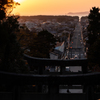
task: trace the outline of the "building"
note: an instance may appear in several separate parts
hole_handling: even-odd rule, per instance
[[[57,42],[53,52],[50,53],[50,59],[63,59],[65,51],[65,42]]]

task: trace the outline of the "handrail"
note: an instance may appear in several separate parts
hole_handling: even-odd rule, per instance
[[[5,72],[0,71],[0,84],[14,84],[21,85],[25,84],[23,85],[27,84],[30,85],[35,84],[39,84],[37,83],[42,84],[75,84],[73,85],[78,84],[89,84],[87,85],[94,84],[98,84],[96,85],[100,84],[100,72],[94,73],[81,74],[69,75],[40,75],[24,74],[20,74]]]
[[[87,59],[86,58],[82,59],[76,59],[66,60],[62,59],[64,60],[58,59],[54,59],[42,58],[38,58],[29,56],[25,54],[24,55],[24,59],[27,60],[30,65],[39,66],[37,65],[42,66],[85,66],[83,65],[87,66]]]
[[[37,84],[39,83],[44,84],[88,84],[92,83],[94,84],[98,84],[100,83],[99,81],[100,73],[93,73],[81,74],[65,75],[42,75],[26,74],[20,74],[12,73],[4,72],[0,72],[0,80],[1,80],[0,84],[5,84],[3,83],[10,84]],[[40,67],[48,65],[50,66],[50,65],[54,66],[52,65],[60,65],[61,67],[66,66],[81,66],[86,68],[87,66],[87,59],[83,59],[71,60],[53,60],[44,58],[43,60],[43,58],[39,58],[31,57],[27,55],[24,54],[24,59],[26,59],[27,60],[29,64],[33,64],[34,66],[38,66]],[[95,80],[94,82],[92,81]]]

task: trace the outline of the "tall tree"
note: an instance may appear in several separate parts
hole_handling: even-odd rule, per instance
[[[88,41],[87,39],[88,49],[87,56],[89,64],[90,69],[92,69],[93,70],[95,66],[95,65],[100,67],[100,57],[99,59],[100,55],[100,52],[99,54],[100,48],[100,44],[99,46],[100,42],[100,11],[99,13],[100,9],[99,8],[93,7],[90,11],[90,13],[88,17],[89,21],[89,24],[87,28],[88,34]]]
[[[12,5],[9,7],[13,7],[13,3],[15,3],[11,0],[11,3],[10,0],[3,0],[0,2],[1,8],[5,8],[3,9],[0,9],[0,11],[1,11],[5,12],[2,14],[3,16],[2,17],[0,20],[0,70],[5,71],[11,72],[22,73],[27,73],[29,69],[28,68],[25,64],[24,60],[23,59],[23,52],[20,47],[19,43],[17,41],[16,37],[15,32],[19,30],[19,25],[18,20],[17,22],[18,17],[12,16],[7,16],[6,10],[5,9],[7,9],[9,3],[10,4]],[[3,4],[3,1],[7,1],[5,2]],[[3,14],[5,13],[5,14],[4,16]]]
[[[7,17],[5,16],[7,16],[11,13],[13,9],[16,5],[21,5],[17,2],[14,2],[14,0],[0,0],[0,20],[4,20],[3,19]]]
[[[27,25],[22,24],[24,25],[22,27],[21,25],[18,32],[16,32],[17,39],[21,46],[22,49],[23,47],[23,51],[24,50],[28,49],[28,46],[31,41],[31,38],[33,38],[33,35],[26,26]]]
[[[88,41],[87,42],[90,46],[99,38],[100,34],[100,14],[99,10],[100,10],[99,8],[93,7],[90,11],[90,13],[88,17],[89,21],[89,24],[87,28],[88,32]]]
[[[49,58],[49,54],[50,50],[52,50],[55,45],[56,39],[54,37],[54,35],[53,35],[46,30],[42,30],[44,31],[39,32],[37,36],[35,35],[30,44],[29,43],[29,48],[30,52],[27,53],[30,55],[36,57],[45,58]]]

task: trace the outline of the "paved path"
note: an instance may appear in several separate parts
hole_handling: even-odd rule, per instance
[[[76,56],[77,54],[78,58],[84,58],[84,47],[82,39],[81,27],[80,23],[78,23],[75,28],[74,32],[71,43],[70,44],[70,48],[72,49],[70,49],[68,54],[69,58],[74,58],[75,54]]]
[[[73,58],[73,60],[76,54],[78,56],[77,60],[78,59],[84,58],[84,47],[82,38],[81,27],[80,23],[78,23],[75,28],[71,43],[70,44],[70,48],[72,49],[69,49],[68,56],[69,58]],[[82,71],[82,70],[81,66],[73,66],[75,67],[71,66],[69,67],[67,66],[71,72],[75,72]],[[83,89],[69,89],[70,93],[83,93]],[[61,88],[63,89],[59,89],[59,93],[67,93],[67,88],[65,89]]]

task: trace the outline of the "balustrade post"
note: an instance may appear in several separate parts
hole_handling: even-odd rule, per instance
[[[43,75],[43,71],[44,67],[43,66],[39,66],[38,69],[38,73],[39,75]]]
[[[87,73],[87,64],[83,64],[85,65],[82,65],[82,70],[83,74]]]
[[[38,87],[38,92],[41,93],[42,93],[43,86],[42,88],[42,86],[44,85],[39,84]]]
[[[58,84],[54,84],[50,85],[49,83],[48,89],[48,93],[51,94],[58,94],[59,92],[59,85]]]
[[[90,85],[86,86],[87,87],[86,90],[86,100],[94,100],[94,89],[92,85],[88,86]]]
[[[65,71],[65,66],[60,66],[60,75],[64,75],[63,74]]]
[[[20,86],[15,85],[13,89],[13,100],[20,100],[20,96],[21,92]]]

